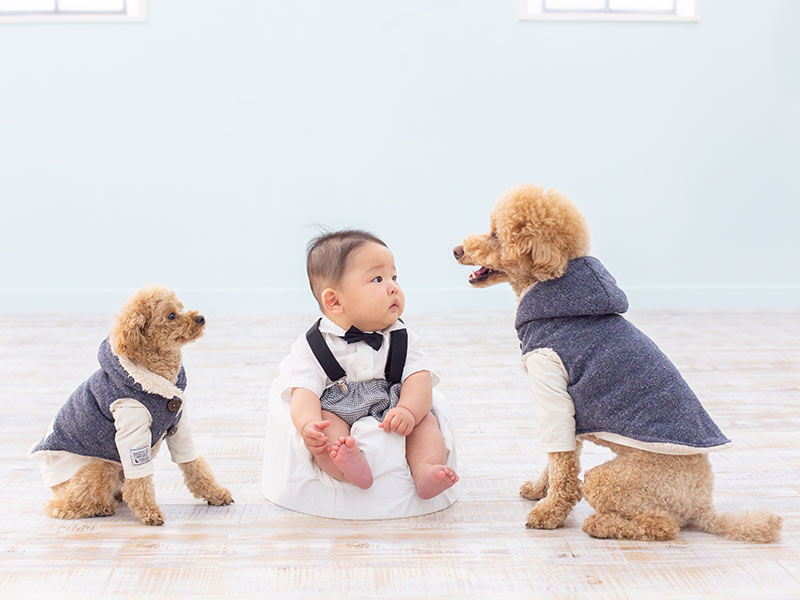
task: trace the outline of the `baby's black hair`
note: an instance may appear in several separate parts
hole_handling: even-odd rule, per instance
[[[307,247],[307,271],[310,287],[316,299],[320,302],[320,294],[325,287],[337,286],[341,281],[346,271],[348,258],[357,249],[366,243],[372,242],[387,247],[383,241],[371,233],[360,229],[346,229],[338,231],[323,233],[310,240]]]

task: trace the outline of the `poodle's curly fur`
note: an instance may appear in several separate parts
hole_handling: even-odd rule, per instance
[[[181,364],[181,346],[202,336],[206,320],[196,311],[184,311],[182,304],[173,291],[163,286],[150,285],[134,293],[116,316],[110,335],[110,343],[115,354],[126,357],[143,368],[176,384]],[[125,480],[121,464],[94,457],[70,479],[51,488],[55,498],[46,505],[46,511],[51,517],[67,519],[114,515],[120,501],[125,502],[140,521],[147,525],[160,525],[164,523],[164,516],[156,502],[152,475]],[[180,465],[187,487],[194,496],[214,505],[226,505],[233,502],[231,493],[217,483],[205,460],[201,457]]]
[[[666,455],[615,444],[587,435],[587,440],[610,449],[616,454],[615,458],[588,471],[580,482],[580,443],[575,451],[548,453],[548,466],[539,478],[521,485],[520,494],[525,498],[539,501],[528,516],[526,525],[531,528],[552,529],[561,526],[573,507],[583,497],[597,511],[583,522],[583,530],[593,537],[644,540],[670,540],[677,536],[681,527],[692,523],[707,531],[730,539],[756,542],[772,542],[779,538],[782,518],[768,511],[740,514],[716,514],[712,504],[713,475],[707,454]],[[575,205],[561,193],[532,185],[522,185],[509,190],[500,198],[490,216],[491,229],[488,233],[468,236],[453,251],[458,263],[482,267],[469,276],[473,287],[484,287],[508,281],[519,298],[538,282],[557,278],[564,274],[568,261],[588,254],[590,237],[587,223]]]

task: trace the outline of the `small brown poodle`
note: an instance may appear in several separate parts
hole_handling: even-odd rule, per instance
[[[43,474],[45,484],[52,487],[54,499],[47,504],[46,511],[52,517],[66,519],[113,515],[121,500],[128,504],[136,517],[145,525],[162,525],[165,519],[155,499],[152,459],[165,439],[173,461],[179,464],[187,487],[194,496],[216,506],[233,503],[231,492],[217,483],[208,465],[195,449],[185,412],[186,375],[181,362],[181,347],[203,335],[206,319],[196,311],[185,312],[174,292],[166,287],[151,285],[136,292],[120,310],[111,333],[98,350],[100,369],[76,389],[58,413],[45,436],[32,452],[44,457]]]
[[[548,466],[537,480],[524,483],[519,493],[527,499],[540,500],[526,518],[529,528],[550,529],[560,527],[576,503],[585,498],[596,512],[584,521],[583,530],[593,537],[644,540],[674,540],[682,526],[694,523],[706,531],[732,539],[759,542],[777,541],[783,519],[770,512],[716,514],[712,504],[713,475],[707,453],[729,443],[672,363],[651,340],[621,316],[628,308],[627,299],[600,262],[589,255],[589,229],[575,205],[559,192],[525,184],[503,194],[490,216],[490,233],[468,236],[453,252],[458,263],[481,267],[469,275],[474,288],[508,282],[519,298],[515,323],[533,398],[542,447],[548,454]],[[588,471],[581,485],[579,455],[583,439],[611,449],[617,457]]]

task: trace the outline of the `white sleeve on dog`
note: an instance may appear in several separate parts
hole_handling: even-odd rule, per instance
[[[176,428],[176,432],[172,435],[166,437],[167,446],[169,450],[172,461],[179,464],[191,462],[200,456],[194,444],[191,434],[185,407],[181,418]]]
[[[522,359],[528,375],[536,420],[539,432],[539,445],[544,452],[563,452],[575,450],[577,446],[575,430],[574,403],[568,391],[568,375],[559,357],[553,350],[548,348],[533,350]]]
[[[126,479],[142,478],[154,473],[151,445],[151,434],[150,430],[152,419],[150,413],[144,405],[135,399],[125,398],[113,402],[110,406],[110,410],[114,418],[114,423],[116,430],[115,441],[120,457]]]

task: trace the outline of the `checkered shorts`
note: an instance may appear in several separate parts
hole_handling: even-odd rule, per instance
[[[321,397],[321,408],[337,415],[351,426],[354,422],[363,417],[369,415],[382,423],[386,412],[398,404],[402,384],[398,383],[390,386],[384,378],[358,382],[346,382],[348,392],[345,396],[336,384],[329,387],[324,391]]]

